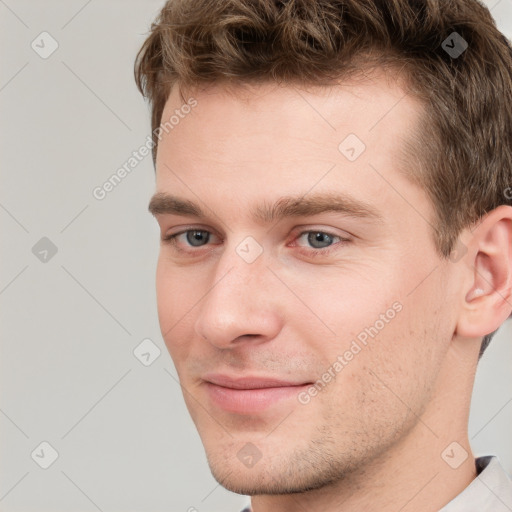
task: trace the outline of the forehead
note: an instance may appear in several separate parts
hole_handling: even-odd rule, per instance
[[[363,79],[351,80],[327,87],[312,87],[307,90],[290,85],[261,84],[229,89],[219,84],[184,94],[185,98],[193,97],[196,106],[183,114],[183,103],[176,86],[167,101],[162,117],[163,124],[181,109],[180,120],[167,132],[162,132],[157,158],[157,192],[177,191],[191,199],[190,186],[205,197],[222,196],[222,201],[249,201],[253,198],[305,193],[313,189],[317,191],[338,188],[368,197],[369,193],[381,198],[389,195],[389,180],[401,180],[399,173],[404,163],[403,149],[422,112],[422,105],[397,83],[382,74],[374,74]]]

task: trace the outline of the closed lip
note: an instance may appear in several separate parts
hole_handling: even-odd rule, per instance
[[[269,388],[298,387],[310,384],[310,382],[302,381],[292,381],[260,376],[247,376],[239,377],[220,374],[209,374],[202,377],[205,382],[227,388],[239,390],[265,389]]]

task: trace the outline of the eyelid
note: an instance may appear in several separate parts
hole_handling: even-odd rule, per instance
[[[187,224],[183,226],[179,226],[172,229],[176,229],[173,231],[169,230],[169,232],[162,235],[162,240],[165,240],[186,233],[190,231],[203,231],[207,232],[211,235],[215,236],[219,238],[223,237],[210,227],[201,226],[193,225],[188,226]]]
[[[338,237],[344,239],[353,236],[345,232],[347,236],[346,238],[343,234],[339,234],[329,230],[329,228],[312,228],[304,226],[299,226],[292,231],[293,239],[295,239],[301,236],[306,233],[316,232],[320,232],[328,235],[334,237]],[[214,231],[209,228],[198,226],[181,226],[178,231],[166,234],[162,236],[163,239],[178,235],[183,234],[189,231],[204,231],[209,233],[220,238],[220,236]]]
[[[334,234],[326,231],[316,230],[307,230],[299,233],[294,239],[295,241],[299,240],[305,236],[303,235],[307,235],[313,233],[321,233],[326,235],[335,240],[335,239],[339,239],[341,241],[345,240],[339,235]],[[317,251],[322,249],[316,249],[312,247],[308,247],[311,249],[315,249]],[[333,242],[333,244],[331,245],[333,245],[337,242]]]
[[[294,237],[292,247],[296,247],[299,251],[308,257],[327,257],[333,252],[340,250],[345,244],[350,242],[351,239],[324,229],[308,229],[306,230],[302,230],[298,235]],[[322,233],[327,235],[333,239],[333,243],[325,247],[319,248],[312,247],[308,245],[301,245],[296,242],[303,236],[310,233]]]
[[[327,255],[332,251],[339,249],[339,246],[351,240],[351,235],[344,231],[345,236],[340,233],[336,233],[331,229],[323,227],[307,226],[302,225],[297,227],[292,230],[292,243],[291,247],[297,247],[303,252],[315,256]],[[218,244],[212,243],[210,239],[207,244],[203,246],[192,246],[185,243],[186,249],[183,249],[178,246],[177,240],[178,236],[183,235],[191,231],[202,231],[206,232],[211,236],[223,239],[213,229],[200,226],[181,226],[174,232],[168,233],[162,236],[161,242],[166,243],[173,246],[176,251],[184,253],[196,253],[209,246]],[[323,233],[334,239],[340,239],[329,246],[322,248],[315,248],[297,244],[297,240],[304,235],[310,233]],[[285,245],[290,247],[289,242]]]
[[[291,234],[292,239],[294,240],[306,233],[318,233],[318,232],[326,234],[332,237],[337,237],[343,240],[351,240],[354,236],[346,231],[342,231],[338,232],[333,228],[318,226],[302,225],[304,226],[299,226],[294,229]]]

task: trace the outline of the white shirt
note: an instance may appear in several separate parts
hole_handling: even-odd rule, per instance
[[[512,512],[512,481],[501,465],[497,457],[491,456],[476,458],[477,476],[462,492],[438,512]]]

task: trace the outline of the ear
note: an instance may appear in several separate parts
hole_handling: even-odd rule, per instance
[[[505,321],[512,311],[512,207],[503,205],[486,214],[473,232],[471,238],[468,242],[468,252],[465,260],[470,266],[470,276],[463,290],[463,305],[456,328],[456,334],[464,337],[475,338],[482,337],[494,331]]]

